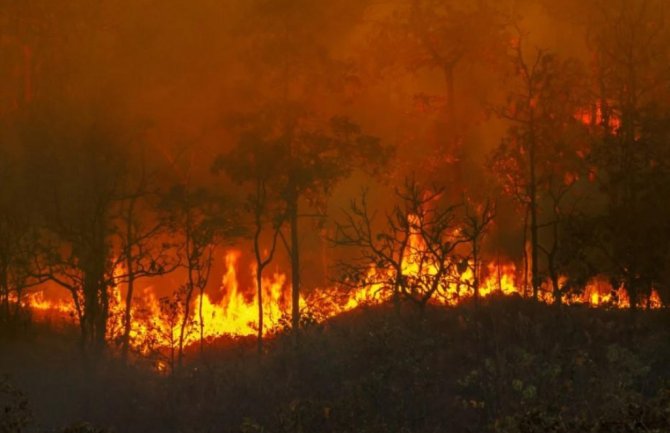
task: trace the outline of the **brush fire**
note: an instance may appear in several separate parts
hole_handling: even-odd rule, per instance
[[[664,0],[71,0],[0,1],[0,433],[402,432],[563,433],[658,433],[670,431],[670,65],[670,2]]]

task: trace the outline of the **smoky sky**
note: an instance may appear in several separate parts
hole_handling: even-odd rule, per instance
[[[357,172],[334,190],[329,203],[329,215],[335,217],[364,186],[371,188],[371,204],[383,209],[395,185],[410,173],[445,186],[456,198],[465,191],[475,193],[495,189],[486,173],[490,152],[498,143],[507,126],[492,113],[492,108],[502,103],[513,73],[506,61],[506,48],[521,33],[529,55],[538,47],[576,58],[588,65],[588,17],[578,1],[548,2],[543,0],[469,1],[441,2],[451,9],[435,11],[454,14],[484,6],[497,16],[490,26],[475,30],[484,34],[500,24],[490,40],[468,49],[454,69],[454,118],[446,120],[445,98],[448,91],[443,71],[424,59],[396,21],[397,14],[411,6],[412,1],[338,0],[143,0],[103,1],[4,0],[0,6],[1,96],[3,116],[44,104],[66,116],[86,117],[82,113],[98,112],[113,117],[115,128],[135,131],[128,147],[146,146],[157,165],[163,166],[166,183],[189,179],[239,195],[244,195],[222,176],[211,172],[212,161],[236,144],[236,138],[226,125],[231,114],[252,111],[279,97],[301,101],[320,117],[344,114],[360,125],[363,130],[396,147],[396,157],[376,180]],[[301,229],[306,287],[328,283],[327,262],[339,254],[325,241],[330,225],[305,218]],[[509,203],[501,208],[489,252],[515,258],[519,255],[518,212]],[[177,274],[147,284],[177,285]],[[211,288],[219,285],[222,270],[220,265],[212,276]],[[471,43],[457,34],[455,45]],[[251,249],[243,240],[236,243],[245,252]],[[286,264],[285,255],[279,255],[277,268]],[[249,264],[244,261],[240,269],[244,275]]]

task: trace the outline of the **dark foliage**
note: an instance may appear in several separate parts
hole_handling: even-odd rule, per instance
[[[666,367],[670,357],[667,313],[663,311],[639,314],[634,324],[622,317],[629,312],[594,310],[579,307],[557,308],[512,298],[484,299],[478,308],[467,304],[454,309],[428,308],[419,318],[410,306],[399,317],[388,307],[358,310],[323,325],[307,325],[300,352],[293,350],[289,334],[281,334],[268,341],[263,358],[257,358],[253,338],[212,342],[201,364],[193,364],[172,376],[162,376],[139,367],[120,366],[113,358],[82,367],[62,347],[48,367],[33,353],[53,350],[54,344],[35,336],[29,357],[25,343],[5,343],[17,356],[0,367],[16,371],[16,386],[25,386],[24,395],[10,387],[3,395],[9,398],[5,418],[10,432],[20,432],[34,416],[35,426],[68,425],[74,418],[123,432],[220,432],[520,432],[661,432],[670,430],[670,376]],[[57,415],[45,409],[67,388],[67,398]],[[66,431],[102,431],[88,424],[75,424]],[[21,357],[30,358],[32,362],[20,362]]]

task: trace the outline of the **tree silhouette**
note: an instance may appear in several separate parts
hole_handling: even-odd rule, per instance
[[[470,243],[471,259],[469,266],[473,275],[472,282],[473,296],[476,305],[479,301],[480,291],[482,260],[482,243],[487,232],[495,217],[495,204],[490,198],[486,198],[482,203],[476,203],[473,199],[464,199],[464,211],[463,226],[461,229],[462,236],[466,242]]]
[[[239,226],[234,217],[234,213],[226,199],[222,196],[213,194],[203,187],[194,187],[187,183],[174,186],[163,198],[161,206],[167,214],[168,226],[173,232],[179,234],[178,248],[181,266],[186,272],[186,280],[179,290],[184,294],[183,307],[177,350],[177,363],[180,369],[183,365],[183,353],[187,335],[187,329],[191,316],[191,306],[195,292],[199,294],[198,321],[200,340],[200,349],[202,354],[204,342],[203,296],[208,283],[211,271],[213,256],[217,242],[239,234]]]
[[[40,183],[39,190],[44,196],[41,200],[41,214],[44,227],[41,270],[42,276],[53,280],[71,292],[81,329],[82,345],[98,350],[105,346],[110,300],[110,290],[116,283],[114,274],[115,252],[112,239],[116,232],[115,218],[118,205],[121,179],[127,174],[124,156],[120,149],[121,137],[105,122],[98,119],[86,120],[81,124],[55,121],[52,113],[48,113],[49,121],[42,123],[46,117],[38,118],[36,122],[30,124],[30,130],[26,137],[30,146],[35,146],[37,153],[32,156],[35,166],[31,167]]]
[[[179,264],[175,246],[167,232],[168,220],[160,208],[161,193],[155,184],[155,173],[148,173],[146,157],[143,153],[139,155],[132,155],[133,160],[128,163],[133,169],[122,188],[118,214],[118,239],[120,253],[116,261],[117,266],[123,266],[123,273],[116,276],[116,284],[125,283],[126,287],[125,306],[123,317],[122,358],[126,359],[130,346],[130,337],[132,325],[132,304],[136,282],[140,279],[164,275],[176,269]]]
[[[378,139],[364,133],[358,125],[343,117],[334,117],[325,123],[298,104],[278,104],[256,113],[236,117],[243,139],[239,142],[240,149],[248,149],[251,141],[257,152],[268,152],[262,157],[272,156],[272,169],[264,174],[259,171],[264,169],[263,163],[257,153],[240,150],[237,156],[242,155],[247,164],[252,163],[250,177],[269,176],[266,187],[276,191],[281,202],[280,208],[284,210],[289,232],[288,240],[280,231],[279,234],[290,257],[292,290],[292,325],[297,338],[300,320],[300,265],[299,218],[305,215],[300,212],[303,201],[322,215],[327,197],[337,183],[348,176],[357,168],[374,171],[387,162],[392,153],[391,148],[381,145]],[[238,169],[230,173],[239,179]],[[234,164],[234,159],[227,165]]]
[[[606,8],[589,9],[589,45],[592,51],[595,74],[593,92],[597,98],[599,115],[593,125],[594,141],[590,161],[594,164],[598,182],[604,195],[606,204],[598,225],[600,251],[609,259],[609,272],[615,280],[622,282],[629,294],[631,310],[636,308],[641,294],[649,294],[657,265],[665,254],[665,246],[656,243],[662,233],[668,232],[662,218],[665,212],[654,205],[667,196],[667,154],[664,127],[658,128],[667,117],[668,105],[662,101],[667,98],[669,57],[667,51],[670,34],[667,30],[662,2],[647,0],[636,2],[621,0]]]
[[[581,126],[575,115],[583,103],[581,96],[579,80],[579,65],[571,60],[562,61],[553,54],[538,50],[530,61],[523,50],[521,36],[514,46],[511,59],[518,81],[508,96],[506,105],[497,111],[499,116],[511,123],[506,135],[493,155],[492,165],[506,193],[514,198],[528,215],[528,225],[523,228],[530,232],[530,248],[531,286],[534,299],[538,299],[542,278],[540,274],[540,222],[542,193],[551,185],[557,185],[576,175],[577,153],[584,141],[578,139]]]
[[[451,205],[440,202],[443,189],[427,190],[422,188],[414,181],[408,178],[402,188],[396,190],[397,202],[389,212],[384,215],[382,226],[378,229],[376,218],[377,212],[370,210],[364,193],[359,201],[353,201],[342,222],[338,223],[334,241],[336,245],[353,248],[356,252],[354,256],[341,262],[339,268],[347,283],[362,286],[378,287],[383,291],[389,292],[398,310],[401,300],[411,301],[421,309],[441,290],[447,291],[450,286],[459,282],[461,276],[467,268],[467,259],[463,260],[457,253],[457,248],[468,240],[458,234],[457,213],[460,204]]]
[[[255,277],[257,291],[258,313],[258,330],[257,341],[258,353],[262,355],[263,347],[264,318],[263,307],[263,270],[273,261],[279,235],[286,218],[286,206],[281,197],[281,183],[283,146],[272,137],[268,137],[266,132],[256,129],[250,129],[243,132],[239,139],[238,145],[230,152],[217,158],[213,167],[215,171],[223,170],[232,179],[239,184],[250,184],[246,205],[246,210],[252,216],[253,234],[253,248],[256,265]],[[265,249],[262,242],[268,224],[271,230],[269,247]]]

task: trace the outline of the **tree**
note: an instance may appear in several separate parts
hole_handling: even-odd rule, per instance
[[[276,163],[280,170],[276,180],[281,201],[286,213],[288,237],[280,231],[279,236],[290,257],[291,267],[292,305],[291,320],[297,347],[300,319],[300,275],[299,218],[306,215],[300,213],[305,200],[318,211],[334,186],[356,168],[364,165],[368,167],[387,159],[390,153],[377,139],[363,133],[360,127],[342,116],[322,114],[340,112],[331,106],[339,101],[347,82],[356,80],[356,71],[351,60],[336,55],[340,35],[355,23],[350,17],[363,12],[365,3],[347,0],[332,2],[331,8],[323,8],[308,0],[268,2],[264,0],[247,1],[244,24],[239,30],[241,56],[249,81],[250,92],[257,96],[256,100],[267,101],[246,111],[251,114],[239,117],[238,131],[259,131],[264,141],[275,143],[283,149]]]
[[[29,169],[33,175],[30,182],[39,206],[39,221],[42,241],[40,267],[40,277],[50,279],[67,289],[72,296],[80,326],[82,347],[100,351],[106,343],[111,288],[115,286],[115,262],[118,255],[113,239],[117,232],[116,219],[120,194],[120,185],[128,172],[123,146],[127,140],[109,112],[62,103],[57,111],[45,106],[35,107],[22,129],[22,140],[27,150]]]
[[[577,154],[584,142],[577,139],[578,131],[581,127],[575,113],[583,106],[579,80],[581,76],[579,64],[571,59],[562,61],[553,54],[537,50],[533,59],[528,61],[524,53],[521,36],[513,47],[511,59],[518,82],[508,96],[506,106],[496,112],[501,118],[511,122],[506,135],[494,153],[492,160],[493,168],[507,193],[516,199],[528,216],[528,222],[524,229],[530,232],[530,270],[533,298],[537,300],[542,282],[539,259],[540,245],[540,203],[543,192],[556,178],[561,179],[576,172],[574,166]]]
[[[224,198],[213,194],[203,187],[193,187],[188,181],[173,187],[163,199],[161,206],[167,212],[168,226],[172,231],[179,234],[180,238],[178,249],[181,256],[181,266],[186,272],[186,280],[179,289],[184,296],[178,343],[177,363],[180,369],[183,365],[183,354],[188,325],[191,320],[191,305],[195,291],[199,294],[198,319],[201,355],[204,348],[203,296],[209,280],[216,241],[232,235],[238,231],[238,226]]]
[[[483,203],[479,204],[475,203],[471,200],[464,200],[464,211],[463,226],[461,229],[461,233],[465,241],[470,243],[471,257],[471,263],[469,265],[473,275],[472,284],[473,294],[475,305],[479,300],[479,296],[482,256],[481,252],[483,239],[490,225],[495,217],[495,204],[488,197]]]
[[[580,180],[577,173],[566,173],[566,177],[559,179],[554,176],[549,176],[544,187],[545,192],[543,200],[547,215],[546,219],[539,225],[538,229],[546,231],[538,247],[545,257],[546,271],[550,282],[554,304],[559,305],[563,303],[563,298],[570,290],[577,291],[583,289],[589,279],[595,276],[594,258],[589,254],[590,234],[584,232],[584,221],[587,209],[583,202],[591,195],[589,189],[584,186],[584,180]]]
[[[230,152],[218,158],[214,165],[214,171],[223,170],[236,182],[240,184],[251,184],[251,189],[247,198],[246,210],[251,214],[253,222],[253,248],[256,265],[255,276],[256,282],[258,309],[258,322],[257,347],[260,356],[263,350],[264,317],[263,306],[263,270],[273,261],[279,235],[286,216],[285,206],[281,199],[280,181],[281,167],[277,162],[281,161],[283,149],[281,143],[274,141],[261,130],[247,130],[240,138],[237,146]],[[266,229],[266,224],[271,226],[271,238],[269,247],[265,250],[261,242]]]
[[[655,203],[667,196],[666,179],[668,175],[665,150],[667,135],[657,126],[667,118],[668,77],[667,72],[670,62],[667,50],[670,34],[667,30],[664,2],[652,0],[635,1],[620,0],[603,7],[600,1],[585,13],[588,18],[587,38],[593,55],[593,95],[598,101],[592,127],[595,139],[589,160],[594,166],[597,180],[602,189],[606,204],[599,220],[598,229],[600,250],[610,261],[609,272],[613,278],[623,283],[629,295],[631,309],[635,309],[643,292],[649,295],[656,268],[666,247],[656,243],[662,233],[666,233],[663,209],[659,209]]]
[[[148,173],[146,160],[143,152],[133,162],[134,170],[126,180],[119,204],[118,217],[118,233],[120,254],[116,262],[124,267],[123,274],[116,277],[116,284],[126,283],[125,307],[123,318],[122,357],[126,359],[130,345],[130,337],[132,325],[132,306],[135,284],[139,279],[164,275],[176,269],[179,263],[174,246],[167,233],[168,221],[159,208],[160,193],[154,185],[155,173]]]
[[[43,281],[37,276],[36,259],[38,252],[38,232],[35,227],[35,217],[31,199],[32,195],[26,183],[25,161],[14,152],[12,146],[7,143],[0,157],[0,298],[0,323],[9,324],[17,319],[22,303],[25,290]]]
[[[325,201],[335,185],[357,168],[373,172],[388,161],[392,154],[392,149],[381,144],[378,139],[364,133],[358,125],[343,117],[333,117],[327,122],[323,122],[299,104],[279,103],[254,114],[238,117],[237,123],[245,137],[265,143],[266,147],[258,147],[274,157],[273,164],[272,190],[277,191],[289,228],[289,239],[279,233],[290,257],[292,293],[292,325],[296,335],[296,344],[300,320],[300,267],[299,220],[303,215],[300,211],[303,200],[318,211],[324,210]],[[245,138],[240,144],[248,143]],[[256,176],[261,173],[251,173]],[[317,216],[324,214],[320,211]]]
[[[382,228],[376,228],[376,212],[369,210],[365,192],[359,201],[352,201],[350,208],[345,214],[343,222],[338,223],[334,243],[338,245],[355,249],[356,255],[349,259],[341,262],[339,266],[347,282],[358,286],[377,287],[389,292],[398,310],[401,300],[411,301],[422,310],[438,291],[448,292],[449,287],[458,281],[467,268],[467,259],[463,260],[457,253],[458,246],[464,243],[465,239],[459,235],[456,210],[460,205],[446,204],[439,202],[444,191],[438,188],[433,191],[423,189],[414,180],[407,180],[402,189],[396,190],[397,203],[385,215]]]

